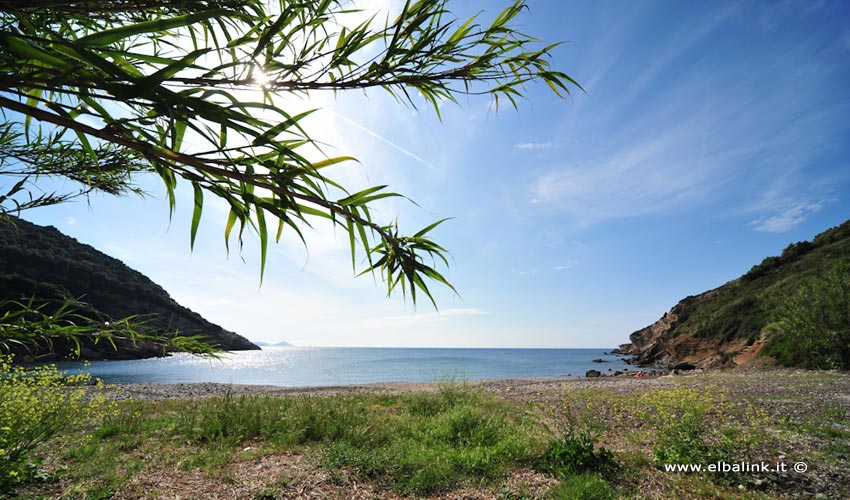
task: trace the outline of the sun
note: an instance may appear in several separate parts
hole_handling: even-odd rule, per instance
[[[264,89],[270,88],[272,81],[271,77],[267,73],[260,69],[255,69],[253,73],[253,79],[254,83]]]

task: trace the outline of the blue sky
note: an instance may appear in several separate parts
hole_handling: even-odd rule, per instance
[[[226,212],[213,202],[207,208],[194,252],[189,250],[190,186],[178,187],[178,209],[170,221],[164,196],[154,180],[142,181],[152,194],[144,199],[102,197],[26,213],[27,220],[50,225],[127,263],[163,286],[178,301],[210,319],[255,341],[285,340],[299,345],[465,347],[612,347],[626,341],[630,333],[655,321],[681,298],[722,285],[791,243],[806,239],[849,218],[850,207],[850,4],[838,1],[707,2],[603,1],[571,2],[532,0],[519,22],[524,30],[547,41],[567,41],[555,51],[555,64],[587,89],[561,101],[544,86],[531,86],[519,110],[495,109],[487,98],[461,98],[461,106],[443,105],[441,122],[423,106],[420,112],[401,106],[386,94],[314,95],[292,107],[320,107],[309,126],[315,137],[332,145],[329,154],[352,154],[362,162],[338,167],[338,178],[353,188],[384,184],[416,201],[419,206],[398,199],[380,205],[375,217],[388,221],[397,217],[409,233],[439,218],[454,217],[434,234],[453,256],[447,275],[461,294],[438,290],[439,313],[423,302],[415,309],[400,297],[386,298],[381,284],[352,273],[346,235],[325,226],[308,233],[309,253],[291,237],[272,249],[264,282],[260,288],[258,252],[250,236],[242,253],[226,256],[222,234]],[[499,2],[453,2],[460,17],[482,10],[484,20],[497,13]]]

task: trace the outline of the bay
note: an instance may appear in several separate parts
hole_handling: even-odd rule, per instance
[[[59,368],[71,372],[88,372],[108,383],[149,383],[166,384],[207,382],[295,387],[345,385],[384,382],[472,381],[499,378],[583,376],[587,370],[595,369],[605,373],[630,367],[618,357],[605,354],[604,349],[507,349],[298,347],[279,347],[253,351],[227,352],[218,360],[180,354],[164,358],[124,361],[70,362],[58,363]],[[606,362],[594,363],[595,358]]]

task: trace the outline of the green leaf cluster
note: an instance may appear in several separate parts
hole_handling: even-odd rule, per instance
[[[802,283],[797,292],[781,299],[779,311],[780,320],[772,326],[781,331],[767,349],[783,364],[801,366],[814,369],[850,369],[850,261],[839,261],[823,276],[813,277]]]
[[[378,186],[352,193],[333,179],[331,167],[354,160],[348,156],[317,157],[321,142],[304,128],[308,112],[290,113],[283,102],[287,94],[381,88],[414,108],[420,95],[439,114],[439,104],[465,94],[483,94],[515,105],[531,81],[545,82],[560,97],[579,87],[570,77],[549,67],[553,45],[545,45],[513,27],[526,4],[517,0],[485,24],[477,16],[462,22],[452,15],[445,0],[408,1],[396,18],[379,22],[375,16],[351,28],[344,21],[352,12],[347,2],[324,0],[305,2],[247,0],[119,1],[92,0],[83,4],[38,0],[24,2],[17,0],[0,5],[0,104],[6,120],[0,131],[0,173],[16,180],[0,199],[0,214],[63,201],[98,190],[115,194],[137,192],[133,176],[155,171],[165,188],[173,210],[177,186],[189,184],[195,194],[190,239],[193,246],[206,203],[212,195],[229,206],[224,238],[228,247],[234,232],[241,246],[245,229],[259,234],[262,273],[270,240],[279,241],[285,229],[303,241],[303,230],[322,218],[349,233],[354,265],[359,253],[367,262],[366,271],[380,272],[391,294],[398,286],[416,302],[416,290],[433,300],[427,281],[449,285],[434,265],[446,263],[446,249],[429,239],[436,222],[408,238],[396,225],[373,221],[370,206],[382,198],[399,196]],[[70,178],[82,186],[77,192],[39,195],[38,182],[47,177]]]
[[[70,346],[72,357],[79,358],[84,344],[107,343],[116,351],[120,343],[141,343],[159,346],[163,355],[170,350],[213,356],[219,351],[199,335],[164,335],[146,332],[143,328],[145,320],[137,317],[129,317],[111,321],[100,321],[85,315],[79,302],[70,298],[61,302],[37,300],[33,297],[26,301],[0,299],[0,352],[35,353],[41,350],[57,351],[56,344],[60,343],[64,346]]]

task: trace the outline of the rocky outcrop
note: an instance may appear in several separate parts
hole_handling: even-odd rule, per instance
[[[653,324],[635,332],[630,335],[630,343],[621,345],[614,352],[618,354],[632,356],[630,362],[642,366],[648,366],[666,369],[672,369],[673,365],[681,362],[679,349],[681,345],[672,334],[674,327],[681,318],[687,318],[697,306],[716,294],[718,290],[712,290],[699,295],[686,297],[678,303]]]
[[[686,370],[729,367],[749,363],[759,353],[765,342],[763,334],[756,342],[751,342],[746,338],[736,338],[728,339],[722,336],[687,333],[687,329],[678,327],[699,309],[701,305],[713,299],[724,291],[723,287],[695,296],[690,296],[682,300],[655,323],[629,335],[632,343],[620,345],[617,354],[632,356],[627,361],[638,366],[671,370]]]
[[[27,299],[34,296],[42,300],[79,300],[86,316],[101,321],[136,316],[145,321],[144,328],[151,332],[159,333],[178,332],[182,335],[198,335],[225,350],[246,350],[259,348],[245,338],[210,322],[174,301],[164,289],[137,271],[93,248],[63,234],[55,228],[38,226],[20,219],[13,219],[13,223],[0,221],[0,298]],[[82,354],[85,359],[121,359],[150,357],[164,354],[160,347],[126,342],[119,345],[117,350],[107,343],[94,344],[88,343],[82,347]],[[54,351],[63,352],[62,346],[54,346]]]

